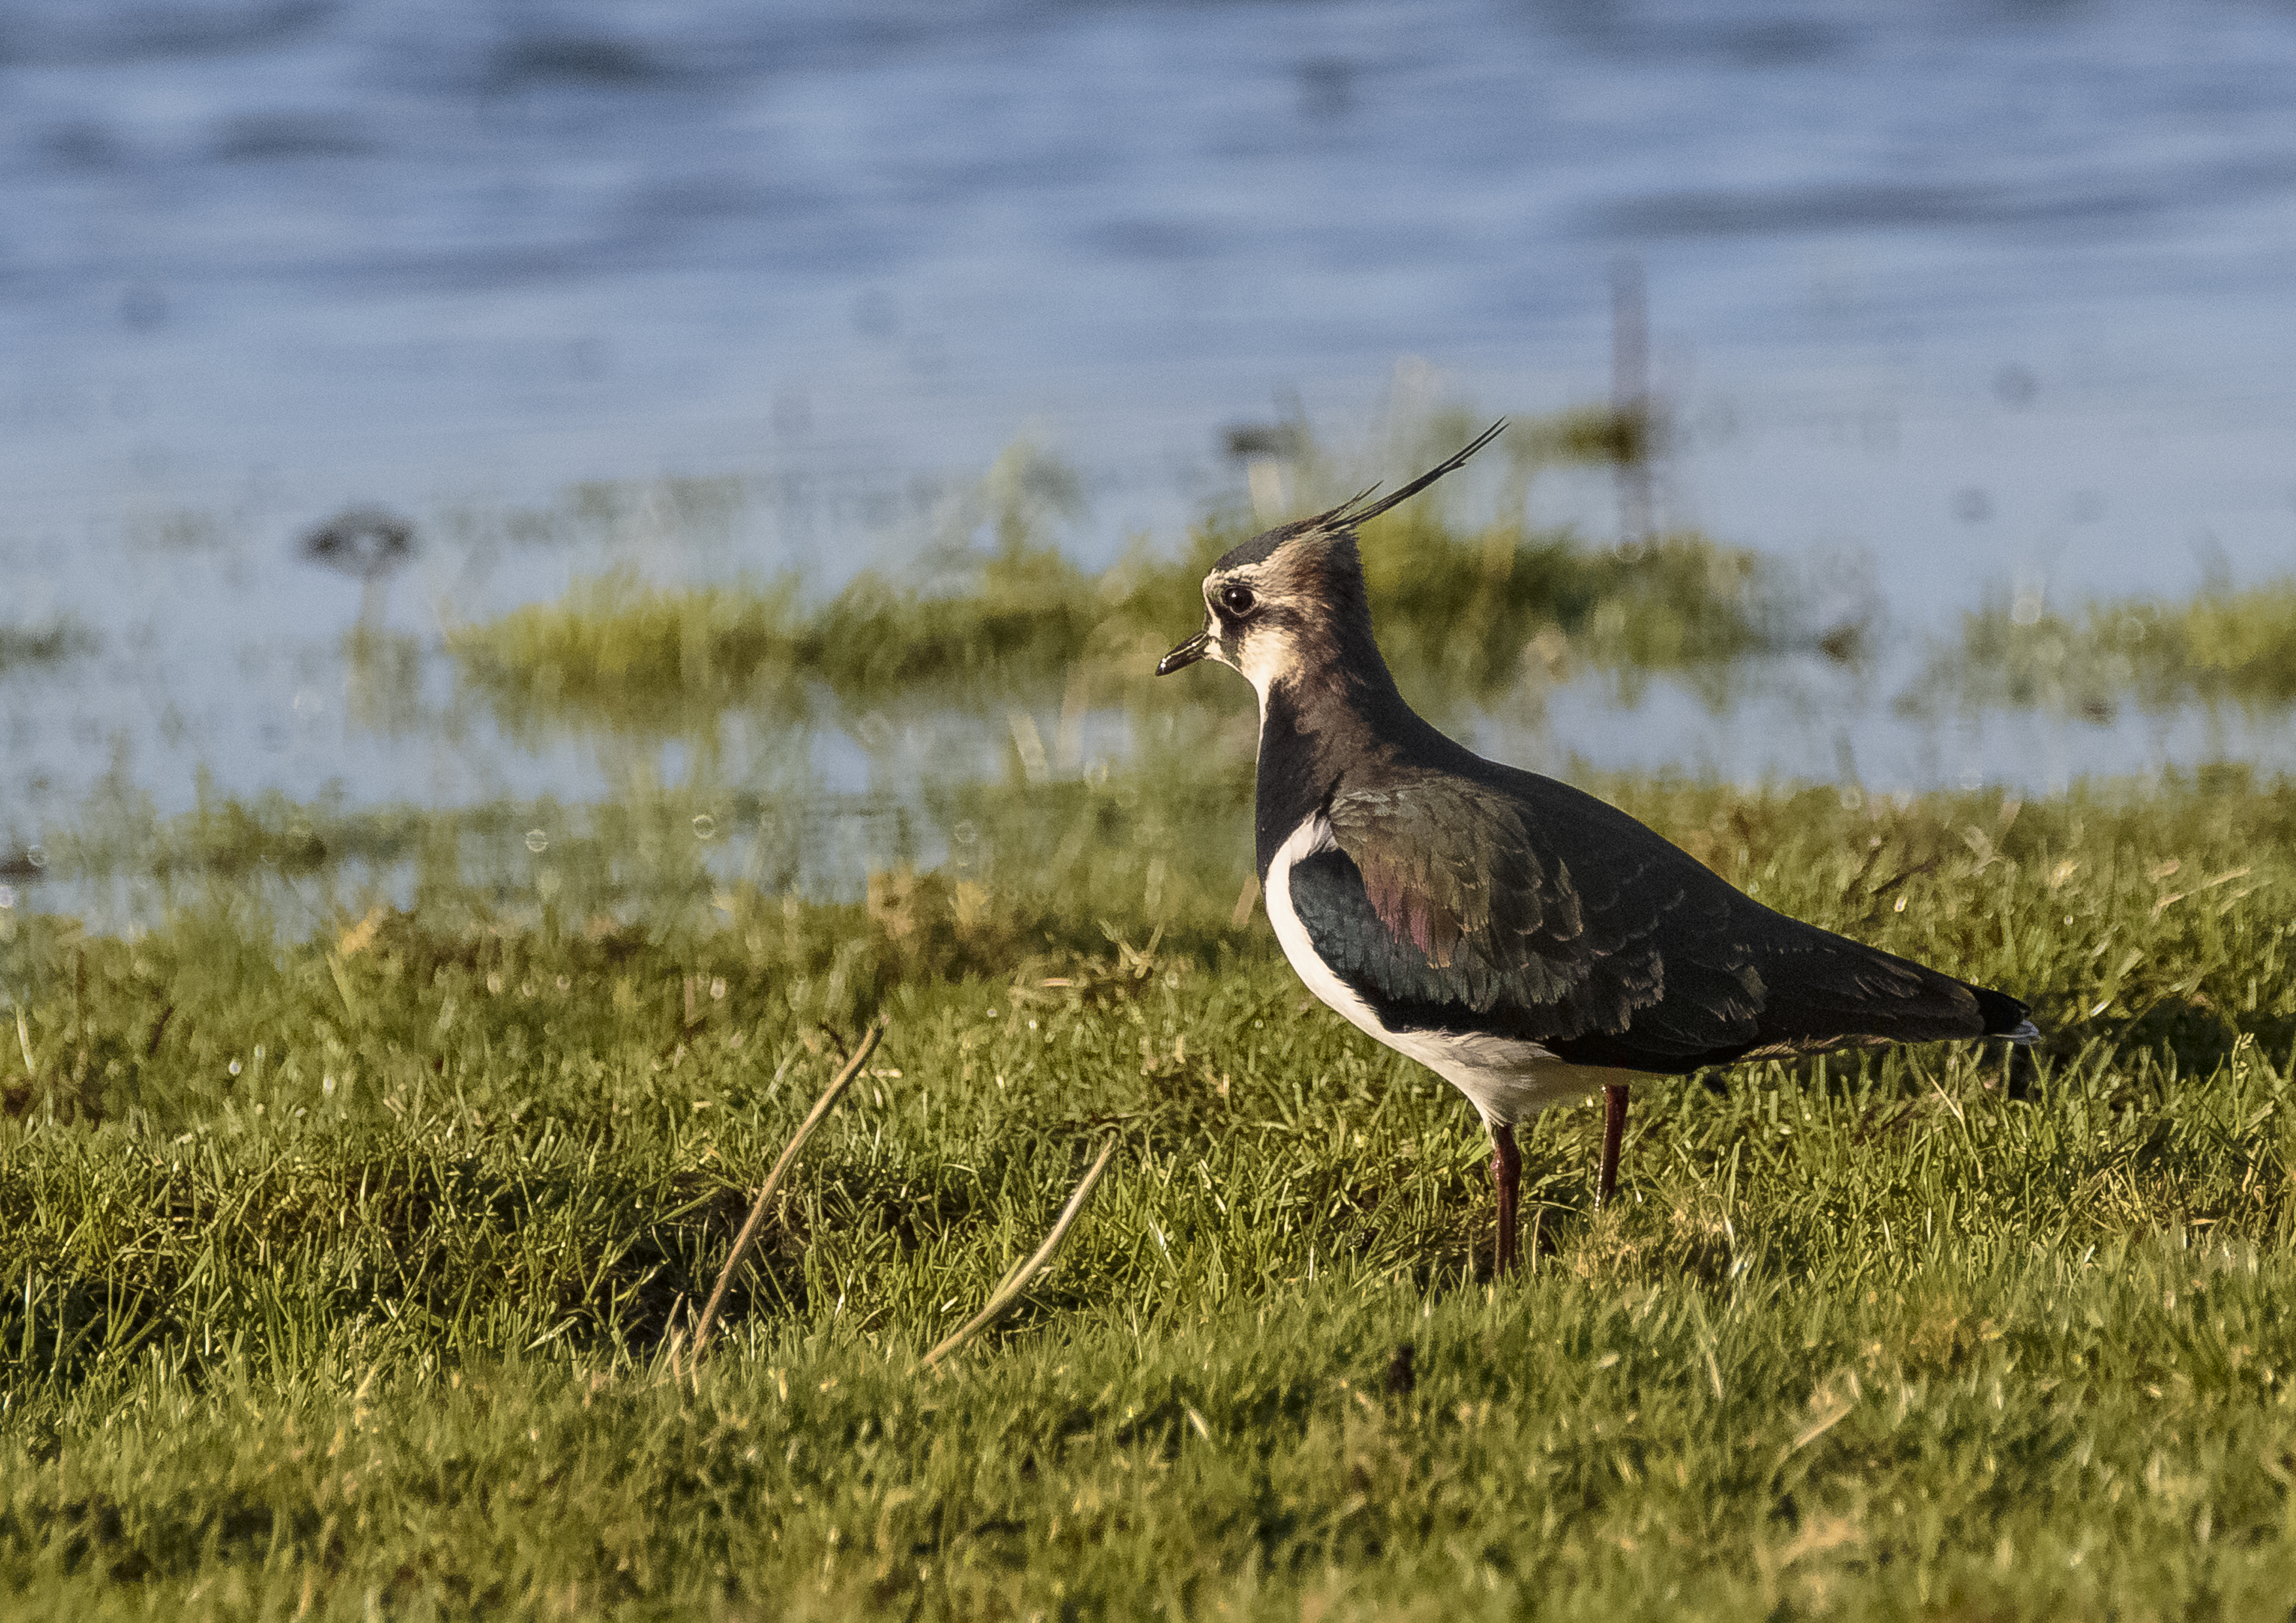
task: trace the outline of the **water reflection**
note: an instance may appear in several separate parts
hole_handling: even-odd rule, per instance
[[[415,532],[410,521],[381,508],[365,507],[347,510],[306,533],[297,545],[301,559],[359,581],[362,588],[359,625],[366,629],[379,628],[385,612],[385,594],[390,581],[415,559]]]
[[[341,646],[345,723],[349,729],[373,737],[396,741],[415,737],[433,725],[433,717],[423,701],[427,648],[421,638],[387,629],[365,616],[343,636]]]

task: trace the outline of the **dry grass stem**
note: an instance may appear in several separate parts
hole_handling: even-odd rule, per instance
[[[882,1022],[866,1029],[854,1053],[824,1091],[776,1161],[760,1190],[741,1230],[695,1328],[691,1358],[695,1368],[706,1351],[719,1312],[735,1274],[755,1240],[779,1185],[802,1148],[865,1063],[887,1029]]]
[[[1112,1134],[1073,1193],[1049,1234],[1034,1253],[1004,1277],[979,1314],[923,1356],[915,1368],[920,1371],[930,1368],[1009,1311],[1034,1279],[1049,1266],[1093,1193],[1115,1153],[1119,1140]]]

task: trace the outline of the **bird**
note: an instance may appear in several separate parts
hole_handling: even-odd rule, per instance
[[[1287,962],[1316,998],[1378,1041],[1431,1070],[1464,1093],[1487,1128],[1497,1218],[1495,1272],[1517,1266],[1521,1157],[1513,1129],[1548,1105],[1603,1092],[1606,1115],[1595,1204],[1614,1195],[1630,1082],[1758,1059],[1884,1045],[1996,1037],[2027,1045],[2039,1037],[2026,1003],[1767,908],[1630,815],[1574,786],[1480,757],[1417,715],[1404,699],[1377,645],[1359,551],[1358,529],[1457,469],[1505,428],[1503,419],[1447,460],[1376,502],[1377,487],[1316,515],[1266,530],[1222,555],[1202,579],[1203,627],[1158,662],[1159,676],[1210,660],[1237,669],[1254,687],[1259,708],[1254,817],[1256,863],[1267,914]]]

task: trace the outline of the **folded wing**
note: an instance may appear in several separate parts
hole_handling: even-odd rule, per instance
[[[1804,1053],[1857,1043],[1917,1041],[2013,1032],[2024,1020],[2022,1004],[1764,908],[1631,817],[1564,784],[1494,766],[1489,783],[1435,772],[1341,793],[1327,807],[1330,839],[1292,867],[1290,899],[1320,957],[1397,1028],[1488,1030],[1534,1042],[1569,1062],[1677,1073],[1763,1053]]]

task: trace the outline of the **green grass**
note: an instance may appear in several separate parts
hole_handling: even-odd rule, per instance
[[[1175,560],[1137,553],[1095,577],[1046,546],[990,554],[953,587],[918,588],[866,570],[825,603],[806,611],[793,579],[667,588],[622,571],[578,582],[566,596],[451,632],[447,643],[463,675],[521,729],[560,717],[649,732],[671,732],[737,704],[800,715],[806,678],[850,703],[1022,693],[1083,678],[1110,695],[1144,686],[1156,657],[1200,623],[1202,573],[1244,531],[1210,525]],[[1785,607],[1765,600],[1754,556],[1692,535],[1633,546],[1588,547],[1568,534],[1497,526],[1475,533],[1400,520],[1371,525],[1365,544],[1381,623],[1399,670],[1447,679],[1478,695],[1505,691],[1537,660],[1539,675],[1568,673],[1573,661],[1622,675],[1694,671],[1797,644],[1776,627]]]
[[[1964,616],[1958,644],[1939,650],[1906,698],[1907,708],[1974,712],[1995,708],[2039,709],[2102,723],[2112,721],[2124,704],[2156,711],[2192,704],[2283,707],[2296,700],[2296,580],[2280,579],[2245,589],[2215,587],[2180,602],[2143,597],[2090,602],[2068,618],[1998,600]]]
[[[709,871],[692,815],[751,825],[775,808],[676,801],[560,811],[540,854],[515,831],[406,816],[410,910],[376,909],[359,865],[177,870],[151,929],[104,938],[57,917],[0,913],[0,1584],[20,1612],[63,1616],[2277,1616],[2296,1589],[2296,1316],[2290,1310],[2296,789],[2234,773],[2027,803],[1615,781],[1607,790],[1764,900],[2034,997],[2050,1037],[2030,1075],[1979,1049],[1937,1049],[1638,1087],[1622,1201],[1590,1218],[1595,1112],[1553,1111],[1526,1137],[1537,1265],[1494,1283],[1481,1142],[1450,1091],[1307,1001],[1257,919],[1233,914],[1247,860],[1240,792],[1163,790],[1155,776],[972,789],[916,808],[921,830],[990,816],[958,866],[884,872],[837,903]],[[709,1364],[695,1374],[677,1353],[747,1199],[863,1020],[890,1017],[886,1045],[800,1162]],[[1037,1238],[1109,1133],[1120,1156],[1058,1266],[1005,1325],[930,1376],[911,1368]],[[214,850],[337,828],[325,807],[201,810]]]
[[[649,735],[697,731],[729,708],[750,707],[783,724],[812,716],[819,701],[857,714],[875,707],[993,705],[1037,691],[1163,714],[1183,701],[1149,677],[1155,659],[1201,625],[1203,572],[1254,527],[1234,512],[1207,519],[1176,552],[1137,542],[1109,570],[1088,572],[1047,539],[1077,500],[1071,475],[1023,445],[1010,449],[942,526],[938,545],[893,575],[865,570],[827,600],[810,600],[795,577],[666,586],[626,568],[578,581],[562,598],[450,630],[446,643],[462,677],[516,734],[569,725]],[[1751,552],[1687,533],[1624,546],[1590,545],[1565,530],[1531,529],[1520,516],[1532,469],[1639,455],[1638,431],[1601,411],[1534,419],[1510,431],[1514,472],[1499,522],[1461,522],[1437,490],[1365,529],[1364,557],[1382,635],[1401,676],[1460,698],[1488,699],[1525,680],[1560,680],[1584,667],[1636,684],[1656,673],[1691,676],[1711,689],[1736,660],[1812,645],[1789,582]],[[1437,461],[1470,430],[1445,419],[1409,455]],[[1302,471],[1312,488],[1346,493],[1310,450]]]

